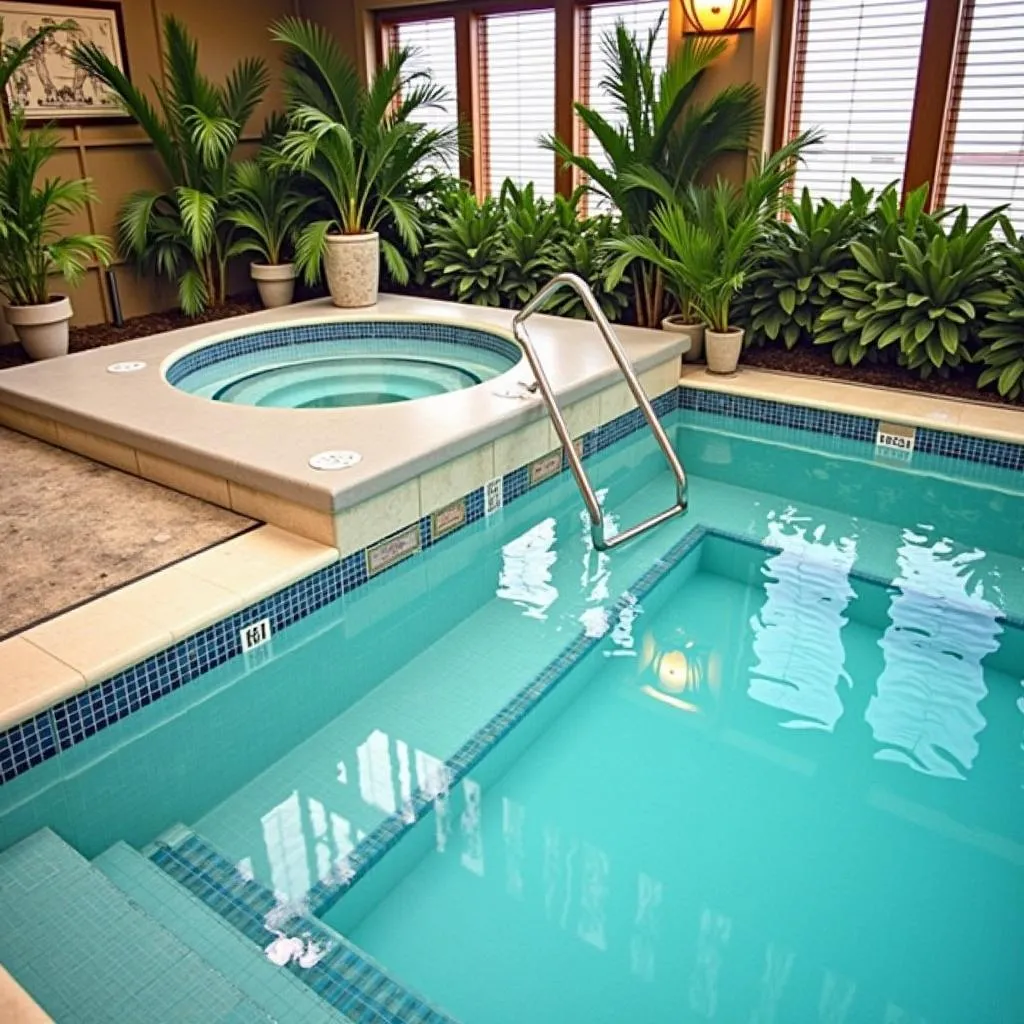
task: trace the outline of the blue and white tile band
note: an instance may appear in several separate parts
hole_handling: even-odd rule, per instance
[[[184,354],[167,368],[165,376],[169,384],[178,386],[191,374],[210,365],[239,356],[294,345],[308,346],[313,357],[318,354],[318,346],[351,339],[376,346],[383,352],[409,341],[428,346],[435,344],[467,346],[494,352],[515,364],[521,359],[520,349],[514,342],[496,333],[464,326],[422,321],[385,321],[349,320],[305,324],[253,331],[237,337],[213,342]],[[324,348],[324,354],[336,355],[335,348]]]
[[[240,628],[256,619],[270,618],[274,633],[368,582],[367,549],[355,553],[122,672],[0,734],[0,786],[241,653],[238,635]],[[678,408],[779,425],[820,435],[844,437],[874,445],[880,421],[866,417],[681,386],[652,400],[657,415],[665,416]],[[919,427],[914,450],[959,460],[1017,470],[1024,470],[1024,446]],[[585,460],[645,426],[640,410],[634,409],[583,436],[583,456]],[[484,516],[484,490],[480,487],[466,495],[465,523],[434,540],[429,515],[419,519],[420,551],[441,543]],[[502,482],[504,505],[522,497],[530,488],[526,464],[504,475]],[[563,472],[568,464],[563,454]]]

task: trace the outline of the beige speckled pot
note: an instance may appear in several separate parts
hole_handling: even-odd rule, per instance
[[[326,277],[332,300],[336,306],[346,308],[370,306],[376,304],[379,281],[379,235],[375,232],[355,235],[332,234],[327,236],[327,249],[325,259]]]
[[[744,333],[743,329],[733,328],[725,332],[718,332],[708,329],[705,333],[705,344],[708,370],[713,373],[730,374],[736,371],[742,348]]]
[[[690,350],[682,355],[685,362],[698,362],[703,356],[705,333],[705,327],[703,323],[697,322],[686,322],[679,313],[664,317],[660,324],[663,330],[684,334],[690,339]]]
[[[265,308],[276,308],[290,304],[293,298],[296,274],[294,263],[276,264],[252,263],[250,269],[252,279],[256,281],[262,303]]]
[[[70,301],[66,296],[60,296],[45,304],[21,306],[6,306],[5,311],[6,320],[14,329],[26,353],[34,360],[48,359],[67,354],[69,343],[69,321],[73,313]]]

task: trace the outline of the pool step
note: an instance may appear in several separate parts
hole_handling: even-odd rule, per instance
[[[262,1024],[273,1019],[183,942],[135,904],[101,872],[49,829],[43,829],[0,854],[0,961],[55,1021],[82,1024],[116,1021],[120,1024]]]
[[[284,935],[300,943],[309,956],[303,961],[296,956],[287,965],[287,970],[326,1002],[361,1024],[389,1024],[413,1020],[420,1024],[456,1024],[453,1018],[408,989],[359,948],[307,912],[304,906],[281,906],[267,887],[237,871],[236,865],[195,832],[184,835],[176,829],[173,844],[158,840],[150,856],[154,863],[255,944],[265,949],[276,935]]]
[[[320,999],[296,977],[267,959],[264,952],[147,858],[123,842],[119,842],[94,859],[93,863],[136,905],[185,943],[217,971],[229,979],[273,1020],[306,1024],[343,1024],[348,1019]]]

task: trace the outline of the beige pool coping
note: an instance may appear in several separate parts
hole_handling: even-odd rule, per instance
[[[234,538],[52,618],[0,642],[0,731],[15,725],[245,607],[338,560],[338,551],[272,526],[264,526]]]
[[[0,964],[0,1020],[7,1024],[52,1024],[52,1018],[39,1007],[32,998]]]
[[[841,381],[833,381],[800,374],[741,367],[735,375],[710,374],[705,367],[684,363],[679,382],[685,386],[858,415],[911,426],[922,427],[1019,444],[1024,443],[1024,408],[936,396]]]
[[[0,372],[0,422],[123,469],[177,487],[261,519],[266,517],[250,507],[252,493],[329,515],[349,508],[525,426],[548,419],[540,396],[504,398],[494,392],[533,378],[525,361],[484,385],[412,402],[342,409],[265,409],[217,402],[187,394],[167,383],[162,372],[172,355],[188,348],[262,328],[292,326],[306,322],[387,319],[421,319],[494,330],[511,337],[512,311],[385,294],[373,308],[344,311],[321,299],[217,323],[200,325]],[[572,405],[623,380],[593,322],[538,315],[531,320],[531,337],[561,404]],[[642,373],[679,356],[687,343],[682,335],[625,327],[617,333],[635,368]],[[324,472],[309,468],[308,459],[318,451],[354,448],[363,460],[353,468]],[[141,361],[148,365],[137,373],[115,374],[106,370],[114,362]],[[284,527],[301,529],[301,525],[278,520]]]

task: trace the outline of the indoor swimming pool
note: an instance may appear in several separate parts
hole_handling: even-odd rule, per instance
[[[341,936],[408,989],[463,1022],[674,1020],[1011,1021],[1023,1005],[1024,787],[1024,486],[1017,471],[927,454],[882,451],[865,442],[679,408],[663,420],[689,474],[690,512],[612,552],[596,552],[573,479],[565,471],[233,659],[0,787],[0,848],[47,826],[89,859],[127,841],[240,928],[246,898],[211,897],[213,862],[226,864],[239,891],[272,893],[274,908],[242,929],[278,956],[288,915],[323,926],[290,969],[315,964],[327,936]],[[649,434],[639,430],[586,460],[612,533],[672,503],[673,482]]]

